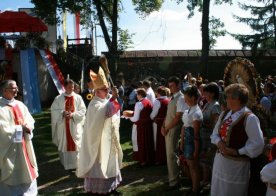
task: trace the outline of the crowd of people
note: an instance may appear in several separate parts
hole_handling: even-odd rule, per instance
[[[263,157],[268,135],[258,117],[247,105],[249,98],[249,89],[243,84],[234,83],[224,87],[223,80],[212,82],[187,75],[182,80],[175,76],[169,77],[166,84],[154,84],[148,79],[134,82],[127,86],[121,81],[117,82],[116,87],[111,87],[105,76],[104,72],[100,67],[96,77],[92,75],[91,79],[87,84],[87,89],[81,93],[78,86],[72,79],[66,79],[64,85],[65,92],[55,98],[51,106],[52,141],[57,147],[59,154],[60,161],[64,169],[74,173],[80,178],[84,178],[84,189],[87,193],[121,195],[116,189],[122,181],[121,171],[123,154],[120,142],[120,135],[119,130],[121,117],[133,123],[131,139],[133,148],[133,159],[142,167],[158,165],[166,165],[168,173],[168,191],[181,188],[181,182],[183,175],[191,180],[191,186],[186,195],[201,195],[203,190],[210,190],[211,196],[230,195],[244,196],[253,194],[264,195],[276,195],[276,144],[271,143],[271,159],[257,169],[252,167],[252,160]],[[33,136],[34,120],[23,103],[15,99],[18,89],[16,82],[12,80],[6,80],[1,83],[0,114],[0,180],[0,191],[5,195],[37,195],[36,179],[39,175],[31,140]],[[262,90],[257,98],[258,103],[269,119],[269,128],[275,128],[276,114],[276,77],[268,76],[261,84]],[[251,183],[254,171],[261,184],[252,187]]]
[[[175,76],[168,78],[168,86],[158,85],[153,90],[148,79],[131,85],[125,96],[125,108],[133,110],[133,114],[127,110],[123,116],[133,122],[132,138],[134,158],[141,166],[166,164],[168,171],[168,190],[179,188],[181,183],[180,174],[181,166],[185,174],[191,179],[192,186],[186,195],[201,195],[203,190],[210,190],[211,195],[265,195],[266,190],[265,183],[268,183],[263,176],[260,176],[260,171],[269,161],[264,155],[268,131],[275,127],[275,109],[276,93],[275,89],[276,79],[269,76],[261,83],[261,91],[256,99],[261,111],[265,111],[267,123],[262,123],[260,120],[248,106],[249,96],[249,89],[243,84],[231,84],[224,88],[224,81],[209,82],[201,78],[185,77],[182,81]],[[137,100],[133,105],[133,98],[136,93]],[[274,184],[276,172],[274,172],[274,180],[269,183]],[[268,185],[268,189],[272,190],[272,185]]]

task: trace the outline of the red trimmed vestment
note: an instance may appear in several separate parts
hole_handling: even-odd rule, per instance
[[[32,131],[34,127],[34,120],[27,108],[23,103],[14,99],[12,100],[7,100],[1,97],[0,100],[0,168],[0,195],[21,195],[26,194],[33,195],[37,194],[37,190],[36,179],[38,176],[38,171],[36,159],[31,140],[33,136]],[[29,128],[29,131],[23,130],[21,124]],[[19,133],[18,130],[22,130],[22,137]]]
[[[83,99],[80,95],[73,92],[70,95],[65,93],[57,96],[53,102],[51,106],[51,115],[52,137],[52,141],[58,148],[60,160],[62,164],[66,170],[72,169],[76,169],[77,165],[77,157],[80,147],[83,130],[83,126],[85,117],[86,109]],[[63,112],[71,112],[71,117],[65,117]]]

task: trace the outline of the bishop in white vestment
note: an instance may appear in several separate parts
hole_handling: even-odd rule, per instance
[[[77,172],[77,176],[81,178],[85,178],[84,183],[84,188],[86,192],[89,192],[101,194],[107,194],[111,192],[117,192],[116,189],[119,184],[122,180],[120,170],[122,163],[123,153],[120,144],[119,132],[120,114],[120,106],[117,100],[113,97],[108,100],[107,95],[108,91],[107,87],[102,89],[95,89],[96,93],[89,105],[86,117],[80,152],[79,156]]]

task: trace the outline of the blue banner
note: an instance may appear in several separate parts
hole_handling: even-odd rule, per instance
[[[29,48],[31,49],[22,50],[20,51],[21,65],[22,82],[23,90],[23,99],[25,104],[28,108],[31,114],[42,112],[41,111],[41,106],[39,88],[38,79],[37,64],[35,54],[35,52],[33,48]]]

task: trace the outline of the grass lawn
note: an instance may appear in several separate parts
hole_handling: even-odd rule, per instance
[[[83,179],[76,178],[75,174],[68,171],[65,171],[59,160],[57,148],[52,144],[51,139],[50,110],[44,110],[42,113],[34,115],[36,122],[33,142],[37,159],[39,170],[38,187],[39,191],[39,195],[85,195],[83,187]],[[121,171],[123,180],[121,185],[118,190],[127,196],[141,195],[146,196],[153,196],[160,195],[164,196],[168,195],[172,196],[184,194],[185,190],[178,190],[166,191],[167,170],[166,166],[152,166],[141,168],[132,160],[131,131],[131,124],[126,120],[122,120],[120,129],[121,139],[121,143],[124,153],[123,167]]]

